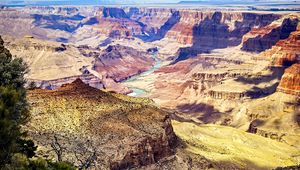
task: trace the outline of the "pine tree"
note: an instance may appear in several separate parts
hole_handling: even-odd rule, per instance
[[[21,129],[21,125],[24,125],[29,119],[29,113],[28,104],[26,100],[26,89],[24,88],[25,82],[24,75],[26,74],[27,68],[26,64],[19,58],[13,58],[10,52],[4,46],[4,42],[0,36],[0,169],[10,162],[15,153],[20,153],[30,157],[34,156],[34,151],[36,148],[32,141],[28,141],[24,139],[25,133]]]

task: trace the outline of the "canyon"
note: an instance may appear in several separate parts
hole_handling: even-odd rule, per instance
[[[28,92],[28,97],[31,107],[32,119],[25,128],[29,131],[29,135],[39,146],[38,155],[52,159],[61,159],[73,163],[78,167],[85,161],[93,161],[96,169],[267,169],[296,165],[299,159],[300,147],[300,14],[292,11],[277,12],[267,11],[216,11],[208,9],[201,9],[138,7],[105,7],[89,6],[67,7],[39,7],[8,8],[0,9],[0,34],[3,38],[5,47],[14,55],[23,59],[29,65],[29,71],[26,76],[28,87],[34,85]],[[63,154],[57,155],[59,147],[65,148]]]

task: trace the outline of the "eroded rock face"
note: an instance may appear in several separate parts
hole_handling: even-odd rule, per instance
[[[176,141],[176,137],[173,131],[168,114],[151,105],[148,105],[136,99],[131,101],[131,98],[123,96],[126,100],[122,100],[115,95],[101,91],[85,84],[78,79],[72,83],[64,85],[60,88],[56,90],[43,90],[39,89],[28,92],[28,98],[32,108],[32,118],[26,128],[29,132],[29,136],[36,142],[39,147],[38,155],[73,162],[79,167],[83,162],[90,160],[95,163],[95,169],[124,169],[142,166],[154,163],[164,157],[172,154]],[[62,155],[55,154],[55,145],[58,149],[62,149]]]
[[[183,10],[156,8],[125,8],[103,7],[80,7],[76,8],[50,7],[30,7],[20,10],[8,11],[0,11],[0,16],[6,19],[1,21],[3,28],[0,27],[0,32],[14,36],[21,37],[28,34],[43,39],[65,42],[76,42],[81,39],[94,37],[99,35],[103,35],[118,39],[125,38],[131,38],[138,37],[145,41],[153,41],[165,38],[171,39],[183,44],[194,44],[196,40],[199,45],[205,45],[204,41],[208,42],[207,46],[213,45],[218,47],[226,45],[236,44],[240,41],[241,35],[249,31],[253,27],[259,27],[267,25],[280,16],[271,14],[264,14],[231,12],[217,12],[190,10]],[[26,27],[14,34],[21,25],[25,20],[27,24]],[[219,35],[212,35],[212,31],[217,31]],[[231,37],[230,42],[224,37]],[[205,31],[210,29],[210,33]],[[8,31],[4,28],[10,28]],[[216,27],[213,26],[215,23]]]
[[[295,95],[300,96],[300,64],[293,64],[292,66],[286,69],[284,74],[277,89],[277,91],[280,91],[288,94],[292,94]]]
[[[55,89],[59,87],[63,84],[70,83],[79,77],[81,79],[86,83],[94,87],[101,89],[105,88],[105,89],[125,94],[130,92],[129,88],[117,82],[149,69],[153,66],[154,60],[149,53],[137,50],[129,47],[117,45],[108,47],[107,49],[93,48],[89,46],[82,46],[66,45],[58,42],[44,41],[29,36],[20,39],[4,36],[5,44],[12,53],[12,54],[24,59],[30,68],[27,78],[31,81],[35,82],[38,87],[48,89]]]
[[[107,88],[105,83],[100,79],[92,74],[81,74],[83,75],[67,77],[59,79],[49,80],[32,80],[34,79],[28,80],[28,84],[29,86],[30,82],[34,82],[36,86],[36,87],[44,89],[53,90],[58,88],[65,84],[71,83],[77,79],[80,79],[85,83],[91,86],[92,87],[99,89],[102,89]]]
[[[259,28],[269,24],[280,17],[278,15],[270,14],[263,14],[241,13],[234,13],[212,12],[196,13],[195,16],[200,19],[200,20],[195,23],[192,28],[192,47],[183,48],[179,49],[177,58],[174,63],[183,60],[201,53],[209,53],[211,50],[216,49],[224,48],[232,46],[236,46],[240,44],[242,40],[243,35],[250,31],[254,26]]]
[[[210,46],[214,45],[219,47],[223,43],[223,46],[239,44],[241,36],[245,33],[249,31],[254,25],[259,27],[266,25],[279,17],[274,15],[265,15],[246,13],[240,13],[236,12],[232,13],[224,12],[211,12],[209,11],[205,12],[193,10],[180,10],[180,14],[181,18],[179,22],[169,31],[166,37],[175,39],[181,43],[194,44],[197,40],[200,45]],[[230,36],[232,42],[226,42],[229,40],[224,38],[227,37]],[[222,43],[218,45],[218,38]],[[211,40],[216,39],[216,42]],[[216,33],[213,36],[212,33]],[[238,39],[232,39],[236,37]]]
[[[93,69],[98,72],[107,77],[114,79],[117,82],[127,79],[130,75],[134,75],[145,71],[150,69],[154,63],[155,62],[151,55],[146,52],[139,51],[130,47],[127,47],[119,45],[115,45],[113,46],[109,46],[103,51],[101,55],[98,56],[94,62],[94,64]]]
[[[265,51],[267,52],[263,55],[267,55],[271,56],[272,63],[271,64],[271,65],[276,66],[281,66],[286,67],[290,66],[295,63],[300,63],[300,31],[296,31],[292,33],[291,34],[287,39],[278,42],[270,51]]]
[[[261,52],[266,50],[272,48],[272,46],[276,44],[279,40],[288,38],[291,32],[295,31],[297,28],[298,23],[298,19],[292,19],[288,18],[283,20],[281,24],[277,25],[276,24],[272,24],[262,28],[258,28],[254,29],[247,35],[245,35],[244,39],[243,37],[242,50],[254,52]]]
[[[142,34],[136,36],[146,41],[153,41],[158,40],[162,38],[164,38],[165,35],[174,24],[178,21],[179,17],[178,11],[177,10],[161,8],[125,8],[124,10],[126,11],[131,20],[133,20],[140,24],[140,25],[142,29]]]

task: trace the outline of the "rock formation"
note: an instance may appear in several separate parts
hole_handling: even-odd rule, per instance
[[[268,57],[272,56],[271,57],[272,62],[271,65],[276,66],[282,66],[286,67],[290,66],[295,63],[299,63],[300,61],[300,57],[299,59],[300,54],[300,50],[299,52],[300,46],[300,33],[299,29],[296,31],[291,33],[291,35],[286,39],[278,42],[272,49],[267,51],[263,54],[261,54]]]
[[[111,78],[117,82],[124,80],[133,75],[135,75],[148,70],[152,67],[154,63],[154,59],[146,52],[139,51],[130,47],[127,47],[119,45],[112,46],[110,45],[97,57],[93,64],[93,69],[102,75],[106,75],[104,76],[107,77]]]
[[[143,103],[130,101],[130,97],[125,101],[112,94],[93,88],[85,84],[79,78],[72,83],[64,85],[55,91],[37,89],[29,92],[27,96],[32,107],[32,118],[26,128],[29,132],[30,137],[38,144],[39,148],[38,155],[73,162],[78,166],[87,161],[91,161],[95,166],[96,169],[108,168],[113,169],[124,169],[137,167],[155,163],[161,159],[172,154],[176,141],[176,137],[173,131],[168,114],[151,105]],[[56,151],[61,151],[61,154],[56,154]]]
[[[298,96],[300,96],[300,63],[298,64],[294,64],[290,67],[286,69],[284,74],[277,89],[277,91],[283,92],[288,94],[292,94]]]
[[[192,44],[192,47],[182,48],[178,51],[178,56],[175,62],[183,60],[201,53],[208,53],[214,49],[224,48],[232,46],[236,46],[240,44],[242,40],[242,37],[254,27],[260,28],[269,24],[280,17],[278,15],[266,14],[237,13],[208,12],[198,12],[193,15],[200,19],[195,20],[198,21],[193,25],[191,30],[189,34],[193,33],[192,34],[192,42],[188,42]],[[192,27],[190,25],[186,28]],[[190,18],[189,16],[186,17]]]
[[[279,40],[288,38],[291,33],[297,29],[298,21],[298,19],[294,19],[286,18],[288,19],[283,19],[282,23],[278,24],[274,23],[262,28],[257,28],[253,29],[248,34],[244,36],[242,44],[242,50],[254,52],[261,52],[266,50],[272,48],[272,46],[276,44]]]
[[[104,88],[121,93],[128,93],[131,91],[128,88],[117,83],[128,78],[151,68],[154,63],[154,60],[151,55],[146,50],[142,51],[120,45],[115,45],[109,46],[105,49],[95,48],[88,46],[82,46],[66,45],[61,43],[46,41],[42,41],[38,39],[30,37],[26,37],[19,39],[6,36],[5,39],[6,46],[10,49],[13,54],[24,59],[30,67],[30,71],[27,77],[30,81],[34,81],[40,88],[55,89],[63,84],[73,82],[76,78],[80,78],[85,82],[94,87],[100,88]]]
[[[86,38],[93,38],[94,36],[103,35],[118,39],[138,37],[147,41],[152,41],[166,38],[177,41],[184,44],[194,44],[196,40],[199,45],[205,45],[204,41],[209,42],[208,46],[213,44],[210,43],[216,38],[223,42],[228,40],[206,32],[205,34],[205,29],[215,30],[225,37],[230,36],[232,42],[217,43],[213,43],[218,47],[226,45],[235,45],[239,43],[242,35],[248,32],[252,28],[265,26],[279,18],[279,15],[250,13],[228,12],[218,12],[216,13],[208,11],[202,12],[203,11],[192,10],[153,8],[133,8],[83,7],[73,8],[51,7],[29,7],[21,10],[11,11],[0,11],[0,16],[7,19],[1,21],[3,26],[0,32],[8,35],[20,37],[27,35],[33,35],[39,38],[43,39],[67,42],[74,42]],[[25,21],[29,24],[16,34],[15,33],[19,25],[15,24],[11,25],[10,23],[21,23]],[[218,27],[211,27],[212,24],[218,24]],[[5,32],[5,28],[10,28],[9,31]],[[201,36],[202,34],[207,36]]]
[[[106,82],[100,79],[92,74],[82,74],[82,75],[67,77],[62,78],[58,79],[48,80],[39,80],[29,79],[27,83],[28,87],[32,81],[34,83],[36,87],[44,89],[53,90],[58,88],[65,84],[71,83],[77,79],[81,79],[85,84],[87,84],[92,87],[99,89],[105,89],[110,87],[108,86],[107,86]]]

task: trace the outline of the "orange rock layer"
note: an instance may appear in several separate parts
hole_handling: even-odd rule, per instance
[[[292,66],[286,69],[284,74],[279,85],[277,89],[277,91],[280,91],[288,94],[292,94],[295,95],[300,96],[300,64],[293,64]]]
[[[272,48],[273,55],[272,56],[272,65],[277,66],[288,66],[294,63],[300,63],[300,56],[299,58],[300,52],[300,29],[297,29],[299,30],[294,32],[287,38],[289,39],[282,40],[277,43],[275,47]]]

